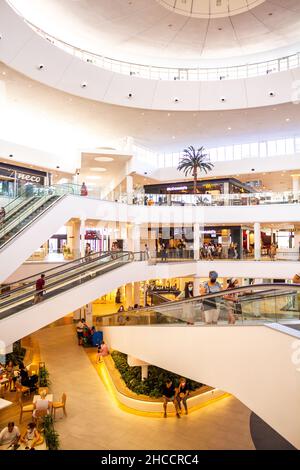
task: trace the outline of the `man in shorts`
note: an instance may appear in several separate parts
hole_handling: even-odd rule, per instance
[[[176,415],[179,419],[180,417],[178,406],[178,400],[177,400],[175,387],[170,379],[167,379],[163,390],[163,399],[164,417],[167,418],[167,405],[169,401],[173,402],[175,408],[176,414]]]

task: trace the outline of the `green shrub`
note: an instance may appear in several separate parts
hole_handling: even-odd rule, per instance
[[[48,415],[44,417],[43,422],[43,432],[46,444],[48,449],[51,450],[58,450],[60,446],[59,435],[55,430],[54,427],[53,417],[50,415]]]
[[[178,387],[180,376],[171,372],[165,370],[151,365],[148,369],[148,378],[142,382],[141,377],[141,367],[130,367],[127,362],[127,355],[114,350],[111,354],[114,363],[127,387],[136,394],[142,394],[153,398],[157,398],[161,397],[164,386],[167,379],[171,379],[174,385]],[[188,385],[191,391],[193,391],[200,388],[203,384],[187,379]]]
[[[49,373],[46,367],[41,367],[39,370],[39,386],[42,387],[49,387],[51,383],[49,377]]]

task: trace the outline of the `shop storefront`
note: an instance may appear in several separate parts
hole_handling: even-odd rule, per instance
[[[209,195],[230,194],[237,194],[250,193],[252,192],[251,188],[234,178],[224,178],[222,179],[212,179],[197,181],[197,194]],[[162,195],[175,194],[193,194],[194,190],[194,181],[180,181],[180,182],[146,185],[144,186],[145,194],[158,194]]]
[[[50,173],[19,166],[9,164],[0,162],[0,196],[8,197],[13,198],[20,194],[22,190],[29,186],[38,188],[47,185],[51,184],[51,175]]]

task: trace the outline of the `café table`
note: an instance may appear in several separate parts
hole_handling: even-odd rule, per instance
[[[0,410],[2,410],[12,405],[13,403],[13,402],[0,398]]]

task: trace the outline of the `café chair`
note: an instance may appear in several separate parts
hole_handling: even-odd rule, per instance
[[[25,405],[23,405],[22,398],[20,395],[19,399],[20,415],[19,422],[21,425],[23,414],[24,413],[32,413],[34,409],[34,408],[33,404]]]
[[[60,402],[53,402],[52,408],[53,412],[53,417],[55,421],[55,414],[57,409],[62,408],[63,410],[64,416],[67,416],[66,409],[66,401],[67,397],[65,393],[63,393],[62,396],[62,398]]]

